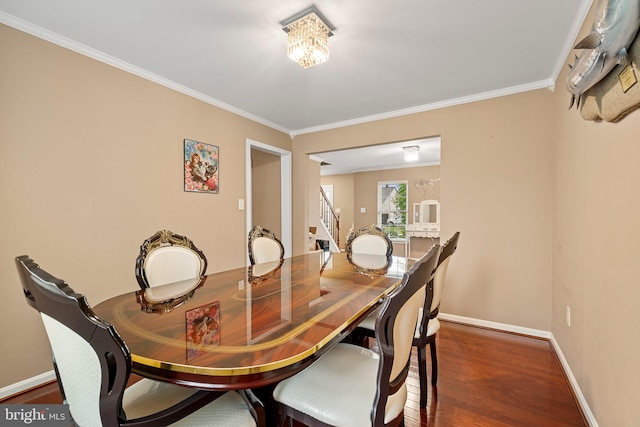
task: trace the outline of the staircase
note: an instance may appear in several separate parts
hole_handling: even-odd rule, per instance
[[[321,186],[320,191],[320,208],[321,230],[318,230],[318,239],[329,241],[331,252],[340,252],[339,246],[340,240],[339,234],[340,228],[340,218],[329,201],[325,192]]]

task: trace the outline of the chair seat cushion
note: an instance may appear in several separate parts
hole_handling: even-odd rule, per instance
[[[371,425],[371,413],[376,393],[377,382],[378,356],[374,351],[349,344],[339,344],[310,366],[294,376],[284,380],[277,385],[273,394],[275,400],[325,423],[336,426],[347,426],[354,427]],[[390,396],[386,408],[385,421],[390,421],[399,415],[403,410],[408,395],[404,384],[394,395]]]
[[[128,420],[153,414],[180,402],[196,392],[198,390],[172,384],[146,379],[142,379],[126,389],[123,398],[123,406]],[[243,399],[237,392],[227,392],[209,404],[171,425],[182,426],[227,426],[232,427],[257,426]]]
[[[438,318],[436,317],[437,318],[430,319],[428,324],[427,331],[427,336],[429,337],[434,335],[439,331],[440,327],[440,322]]]
[[[358,328],[359,327],[373,331],[375,330],[375,325],[377,317],[378,317],[379,311],[380,310],[376,309],[366,318],[361,322],[358,324]]]
[[[359,327],[373,331],[375,330],[375,323],[378,315],[378,311],[377,309],[373,312],[358,325]],[[436,334],[440,328],[440,322],[437,317],[435,319],[430,319],[428,324],[427,331],[427,336],[431,336]],[[416,331],[415,335],[416,339],[419,336],[418,331],[418,327],[416,327]],[[420,308],[419,319],[422,315],[422,308]]]

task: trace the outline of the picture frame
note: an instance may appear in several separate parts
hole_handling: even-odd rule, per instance
[[[189,192],[198,192],[215,194],[219,194],[219,147],[214,145],[204,143],[184,138],[184,191]]]

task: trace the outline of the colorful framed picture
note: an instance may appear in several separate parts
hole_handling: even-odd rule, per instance
[[[184,139],[184,190],[190,192],[201,192],[218,194],[219,190],[219,147],[187,139]]]
[[[191,360],[196,357],[206,352],[208,348],[215,347],[220,345],[220,307],[219,302],[214,302],[209,304],[189,310],[185,312],[186,328],[187,360]]]

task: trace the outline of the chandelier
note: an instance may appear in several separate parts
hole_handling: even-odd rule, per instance
[[[419,160],[419,150],[420,150],[419,146],[415,145],[413,146],[409,146],[403,147],[404,153],[404,160],[408,162],[411,162]]]
[[[288,34],[287,55],[305,69],[327,61],[329,57],[329,53],[328,38],[333,35],[334,28],[319,11],[316,7],[313,6],[282,22],[283,30]]]

